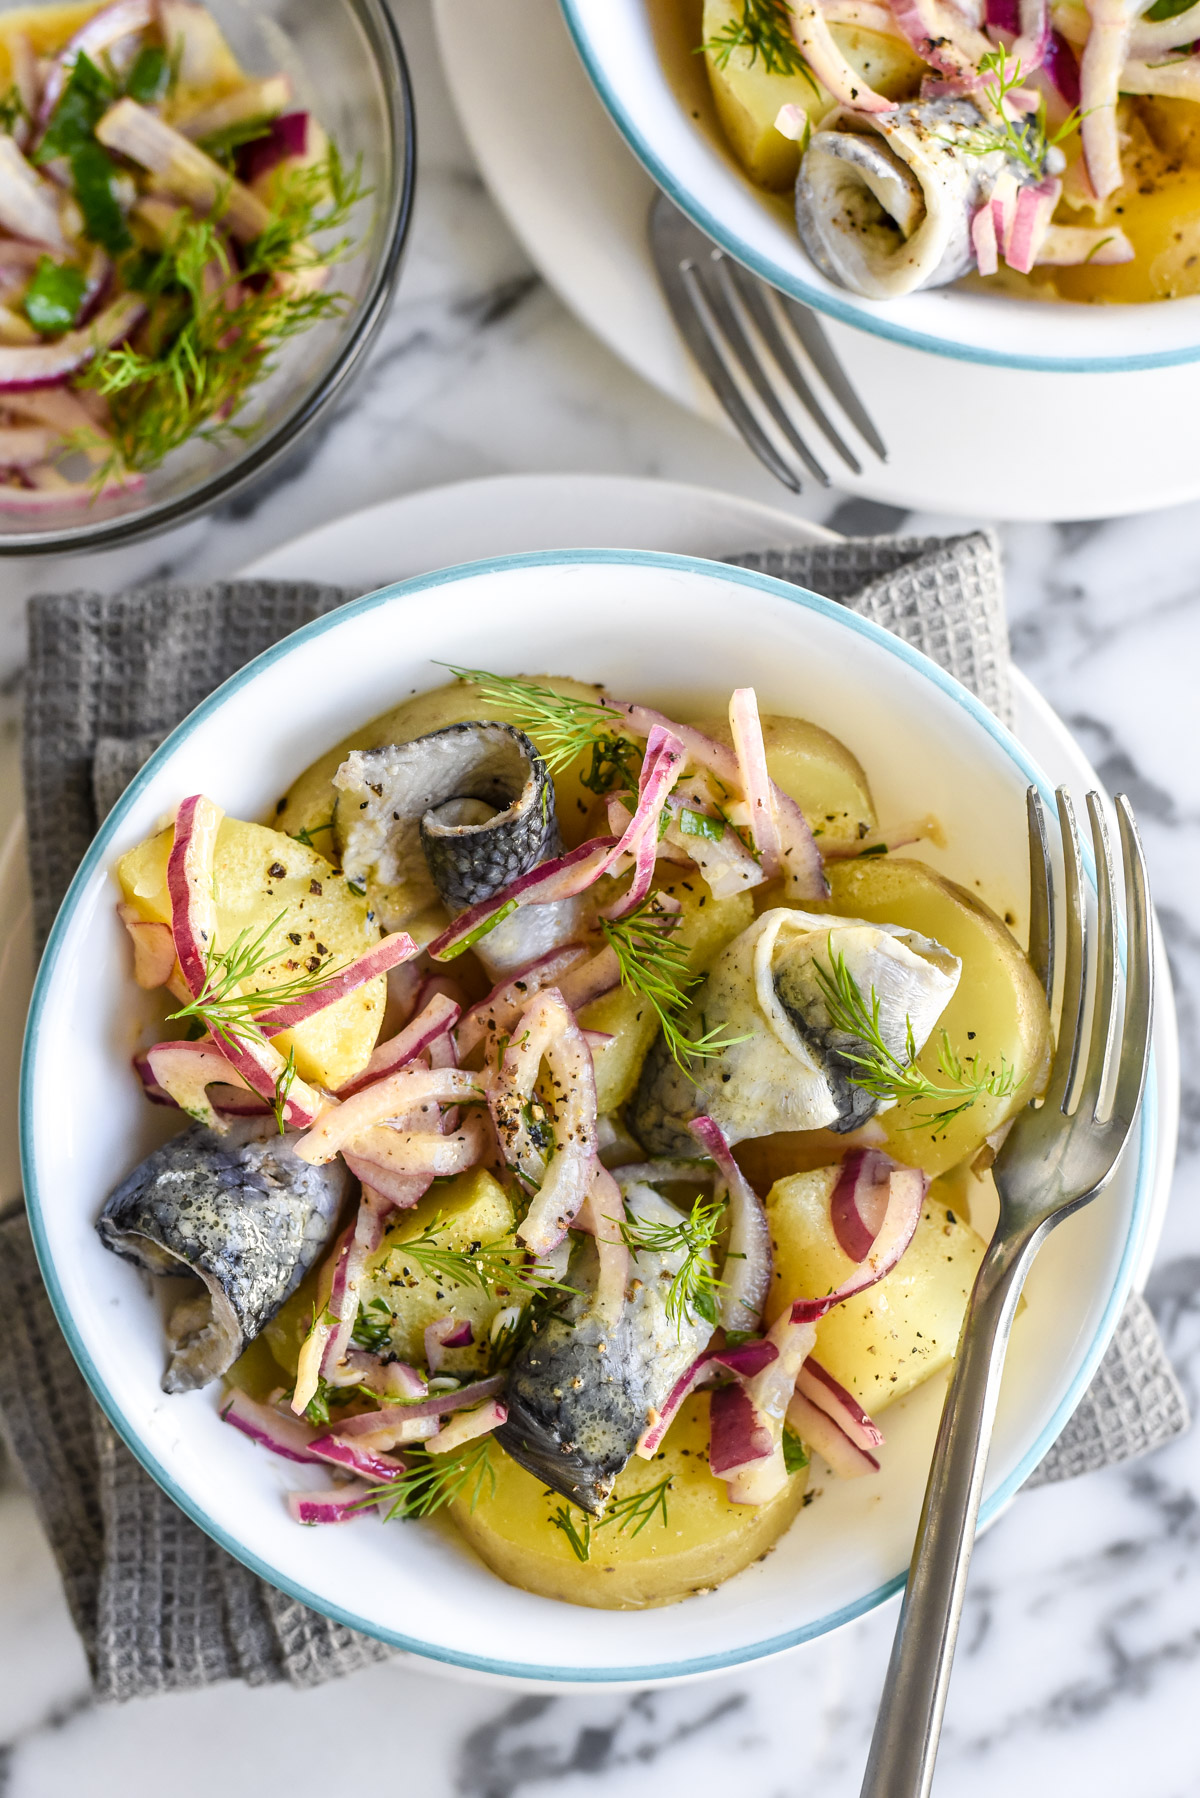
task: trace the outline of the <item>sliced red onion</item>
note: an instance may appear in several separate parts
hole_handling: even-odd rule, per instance
[[[531,1180],[541,1173],[541,1157],[531,1138],[525,1114],[545,1058],[555,1094],[553,1129],[555,1147],[518,1236],[537,1257],[548,1253],[561,1239],[577,1215],[591,1186],[597,1161],[595,1076],[591,1055],[577,1022],[555,987],[538,993],[522,1015],[519,1033],[509,1045],[489,1098],[492,1116],[506,1160]]]
[[[481,1115],[470,1115],[461,1129],[446,1134],[433,1130],[409,1131],[382,1124],[373,1126],[356,1135],[351,1153],[368,1167],[368,1172],[358,1176],[383,1190],[375,1176],[375,1169],[401,1177],[445,1177],[463,1172],[477,1163],[485,1152],[488,1138],[485,1120]]]
[[[1105,199],[1123,183],[1117,116],[1117,103],[1122,73],[1129,51],[1133,15],[1125,0],[1089,0],[1090,26],[1080,65],[1080,105],[1082,113],[1080,129],[1084,158],[1092,190],[1099,200]]]
[[[750,811],[751,834],[766,878],[774,878],[783,873],[781,844],[756,695],[753,688],[739,688],[732,693],[729,708],[729,720],[739,771],[739,785]],[[888,109],[894,109],[895,103],[888,102]]]
[[[797,1320],[786,1306],[770,1327],[766,1340],[775,1346],[778,1355],[746,1383],[746,1392],[764,1428],[770,1431],[772,1452],[730,1476],[728,1483],[730,1502],[758,1506],[769,1502],[786,1487],[787,1473],[782,1444],[784,1418],[794,1393],[796,1379],[815,1342],[816,1332],[813,1323]]]
[[[372,1127],[424,1104],[456,1103],[485,1097],[487,1076],[455,1069],[431,1069],[404,1067],[364,1088],[348,1099],[330,1104],[312,1130],[296,1146],[297,1155],[315,1166],[330,1161],[345,1145],[353,1145]]]
[[[556,983],[566,1003],[577,1014],[588,1005],[620,986],[620,964],[614,949],[608,944],[583,964],[575,967]]]
[[[355,1520],[375,1503],[375,1495],[370,1486],[359,1483],[349,1483],[342,1486],[314,1493],[288,1492],[287,1499],[288,1510],[298,1523],[309,1525],[349,1523]]]
[[[827,1414],[860,1450],[868,1453],[885,1442],[883,1434],[850,1392],[810,1355],[798,1374],[796,1390],[810,1403]]]
[[[656,726],[649,733],[639,778],[639,790],[634,813],[612,853],[614,863],[623,853],[635,856],[634,878],[629,888],[603,915],[612,918],[623,916],[639,904],[649,892],[653,877],[659,840],[659,822],[671,790],[682,768],[684,753],[683,742],[668,728]]]
[[[987,0],[986,11],[986,23],[989,29],[994,29],[1015,36],[1020,32],[1020,16],[1018,0]]]
[[[702,1116],[689,1123],[690,1133],[718,1167],[728,1193],[730,1212],[730,1233],[720,1292],[720,1322],[725,1329],[742,1332],[758,1330],[770,1287],[772,1260],[770,1232],[763,1203],[741,1170],[720,1127],[711,1117]]]
[[[774,130],[790,141],[804,142],[811,127],[810,116],[805,108],[794,103],[788,102],[780,106],[774,120]],[[827,20],[829,16],[829,8],[822,8]],[[870,8],[882,13],[883,9]],[[890,12],[887,16],[890,25]]]
[[[45,79],[38,115],[39,135],[48,123],[65,87],[72,66],[81,52],[94,62],[123,37],[145,30],[154,22],[154,0],[113,0],[113,3],[98,10],[75,32],[51,64]]]
[[[839,1245],[848,1258],[860,1264],[867,1258],[883,1224],[890,1200],[891,1175],[897,1165],[891,1157],[873,1148],[853,1150],[843,1161],[830,1201],[832,1226]]]
[[[778,1358],[779,1351],[774,1342],[760,1339],[733,1347],[705,1350],[678,1379],[659,1412],[652,1412],[646,1428],[639,1439],[635,1452],[644,1459],[652,1459],[683,1403],[703,1384],[723,1372],[730,1372],[743,1381],[751,1381]]]
[[[1194,103],[1200,100],[1200,56],[1193,55],[1148,62],[1131,57],[1125,62],[1120,78],[1120,92],[1125,93],[1164,97]]]
[[[1015,177],[1009,168],[1005,167],[994,182],[989,201],[992,211],[996,240],[1001,255],[1006,252],[1015,217],[1018,187]]]
[[[191,1117],[217,1131],[222,1131],[227,1127],[216,1112],[206,1089],[219,1083],[252,1091],[239,1077],[219,1048],[211,1041],[172,1041],[157,1044],[135,1059],[135,1065],[148,1089],[153,1088]]]
[[[344,1284],[344,1268],[354,1243],[356,1224],[351,1224],[341,1232],[319,1272],[313,1323],[299,1353],[296,1378],[290,1408],[297,1417],[302,1416],[317,1391],[328,1344],[338,1322],[327,1309],[335,1287]]]
[[[292,1029],[372,980],[386,973],[390,967],[407,960],[418,953],[418,946],[407,933],[398,932],[384,938],[380,943],[322,981],[320,987],[293,1003],[265,1010],[257,1015],[257,1024],[269,1035]]]
[[[1062,182],[1057,179],[1048,179],[1035,186],[1024,185],[1018,194],[1015,215],[1005,252],[1006,262],[1018,272],[1029,273],[1033,267],[1062,190]]]
[[[273,119],[266,133],[241,147],[237,159],[237,169],[240,180],[252,187],[285,162],[308,160],[312,153],[313,121],[309,112],[295,111]]]
[[[631,1184],[646,1184],[656,1186],[662,1183],[699,1181],[711,1186],[718,1177],[709,1158],[692,1160],[686,1158],[670,1159],[664,1158],[644,1162],[624,1163],[611,1170],[618,1185],[624,1193]]]
[[[311,1445],[311,1454],[309,1458],[339,1467],[370,1483],[388,1484],[407,1471],[403,1460],[378,1453],[360,1444],[342,1441],[329,1433],[315,1438]]]
[[[111,452],[111,435],[75,394],[64,386],[11,390],[5,397],[5,409],[20,417],[27,417],[65,436],[71,436],[93,466],[103,462]],[[123,482],[105,482],[116,492]]]
[[[999,264],[997,239],[992,206],[988,199],[977,210],[971,220],[971,239],[979,274],[986,277],[996,274]]]
[[[444,1364],[445,1350],[472,1346],[474,1338],[471,1322],[448,1316],[436,1320],[424,1329],[424,1343],[426,1363],[431,1373],[438,1373]]]
[[[95,126],[96,139],[106,148],[114,150],[153,175],[167,193],[179,199],[202,215],[215,210],[232,236],[240,242],[250,242],[262,235],[272,216],[262,201],[238,180],[232,179],[222,167],[157,115],[129,98],[122,98],[107,111]]]
[[[350,1349],[352,1331],[358,1315],[360,1289],[369,1259],[382,1240],[387,1215],[392,1208],[389,1200],[375,1188],[364,1185],[353,1233],[344,1251],[337,1258],[331,1282],[330,1293],[322,1312],[323,1319],[332,1326],[328,1331],[321,1354],[320,1373],[326,1380],[334,1376]]]
[[[277,74],[261,79],[248,81],[238,88],[178,121],[177,128],[192,141],[199,141],[237,126],[271,120],[267,134],[241,147],[247,151],[271,143],[274,127],[283,125],[284,119],[271,117],[280,114],[291,98],[292,84],[285,74]],[[242,157],[238,157],[238,176],[246,182]],[[292,114],[291,118],[308,119],[306,114]]]
[[[117,914],[130,936],[134,953],[134,978],[139,987],[149,991],[164,986],[170,979],[175,967],[175,945],[170,927],[162,923],[146,920],[130,905],[123,903],[117,906]]]
[[[459,1005],[443,994],[435,993],[421,1011],[392,1038],[376,1047],[363,1071],[337,1090],[337,1098],[343,1102],[362,1090],[413,1062],[434,1041],[454,1026],[460,1015]]]
[[[464,1443],[489,1433],[507,1422],[507,1407],[494,1397],[472,1410],[459,1413],[425,1444],[429,1454],[450,1453]]]
[[[58,191],[25,158],[13,137],[0,134],[0,226],[20,238],[29,239],[61,252],[67,248],[60,220]]]
[[[1047,229],[1035,259],[1036,266],[1072,267],[1087,264],[1093,266],[1112,266],[1128,263],[1135,258],[1135,247],[1120,229],[1059,226],[1051,224]]]
[[[789,898],[796,899],[828,898],[829,888],[824,876],[822,861],[810,828],[799,805],[772,782],[772,791]],[[649,708],[605,696],[603,702],[623,714],[632,732],[647,739],[654,725],[669,729],[682,743],[691,764],[715,774],[729,789],[739,789],[738,761],[734,751],[697,730],[675,723]]]
[[[894,1164],[889,1178],[888,1201],[881,1224],[865,1256],[839,1288],[821,1298],[796,1300],[791,1307],[790,1316],[796,1325],[814,1322],[848,1298],[874,1285],[896,1265],[911,1241],[921,1214],[929,1177],[920,1170]],[[861,1153],[872,1155],[879,1151],[868,1150]]]
[[[233,1389],[221,1408],[221,1418],[257,1443],[282,1457],[296,1462],[311,1463],[321,1458],[313,1453],[313,1443],[318,1433],[299,1419],[281,1414],[272,1407],[255,1402],[239,1389]]]
[[[434,1175],[418,1175],[397,1173],[347,1148],[342,1151],[343,1159],[350,1170],[365,1186],[369,1185],[388,1201],[393,1209],[409,1209],[416,1205],[431,1185]]]
[[[870,88],[846,60],[831,34],[828,22],[816,0],[789,0],[788,10],[794,39],[817,80],[828,89],[836,103],[868,113],[885,113],[896,109],[896,102],[885,98]]]
[[[879,1462],[870,1452],[854,1443],[833,1417],[813,1403],[801,1393],[796,1392],[788,1407],[787,1422],[804,1443],[822,1456],[835,1474],[843,1478],[852,1478],[879,1471]]]
[[[630,1272],[631,1256],[621,1228],[625,1213],[623,1194],[613,1175],[597,1161],[594,1166],[591,1185],[576,1220],[577,1226],[593,1236],[596,1244],[599,1266],[593,1305],[593,1313],[615,1329],[624,1308]]]
[[[581,943],[550,950],[494,987],[487,997],[469,1010],[459,1024],[455,1033],[459,1056],[464,1058],[487,1037],[494,1039],[508,1031],[534,994],[546,985],[560,985],[560,978],[587,958],[588,951]]]
[[[0,391],[52,385],[63,382],[87,363],[98,351],[109,347],[125,338],[145,313],[145,302],[136,294],[121,295],[86,327],[68,332],[54,342],[36,346],[0,346]],[[92,498],[97,497],[93,488],[82,488]],[[123,478],[117,490],[129,484]]]
[[[166,882],[172,913],[171,928],[177,957],[186,986],[194,999],[203,992],[208,976],[208,956],[216,942],[216,905],[213,861],[218,831],[224,816],[223,810],[202,794],[187,796],[178,807],[167,867]]]
[[[576,896],[591,886],[610,865],[616,838],[603,837],[584,843],[566,855],[540,864],[496,894],[463,912],[445,931],[426,946],[432,960],[450,959],[459,954],[490,927],[497,914],[508,905],[547,904]]]
[[[1153,20],[1142,16],[1136,20],[1131,35],[1130,56],[1135,59],[1157,58],[1170,51],[1193,45],[1200,39],[1200,0],[1194,0],[1193,4],[1169,19]],[[1128,92],[1123,79],[1122,90]]]
[[[1050,30],[1043,58],[1042,66],[1059,95],[1072,110],[1080,105],[1080,76],[1079,65],[1075,50],[1065,37],[1058,30]]]
[[[411,1403],[383,1407],[379,1411],[367,1412],[344,1420],[333,1426],[333,1434],[340,1438],[357,1438],[376,1435],[416,1422],[430,1422],[455,1411],[468,1410],[501,1393],[507,1376],[498,1373],[452,1391],[440,1392]]]
[[[984,56],[991,53],[994,47],[956,8],[942,0],[892,0],[892,9],[899,29],[916,52],[959,91],[973,91],[980,86],[979,66]]]
[[[710,1468],[716,1478],[730,1480],[754,1464],[770,1457],[775,1446],[772,1431],[740,1383],[717,1389],[710,1399]]]

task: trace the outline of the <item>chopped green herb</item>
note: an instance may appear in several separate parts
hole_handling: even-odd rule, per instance
[[[361,1502],[363,1506],[388,1505],[384,1520],[427,1517],[460,1497],[465,1498],[472,1513],[488,1487],[490,1496],[496,1492],[496,1474],[491,1458],[489,1437],[484,1436],[467,1443],[460,1450],[436,1455],[405,1449],[406,1471],[393,1482],[375,1487]]]
[[[687,948],[673,938],[678,916],[664,910],[653,893],[620,919],[600,919],[602,932],[617,955],[622,984],[646,999],[657,1015],[668,1050],[685,1073],[690,1059],[712,1057],[748,1038],[726,1036],[718,1029],[691,1038],[680,1026],[679,1017],[687,1008],[691,993],[703,978],[689,970]]]
[[[955,144],[969,154],[982,156],[1000,150],[1040,180],[1045,174],[1049,152],[1078,130],[1084,115],[1075,107],[1052,135],[1048,135],[1045,95],[1040,96],[1036,111],[1014,120],[1006,114],[1003,103],[1009,94],[1021,86],[1022,73],[1020,61],[1009,57],[1003,48],[997,48],[980,58],[979,74],[995,76],[994,85],[983,84],[983,95],[990,102],[994,118],[955,137],[943,136],[942,141]]]
[[[47,256],[42,256],[24,295],[24,307],[31,324],[43,335],[58,335],[70,329],[74,324],[82,303],[86,284],[82,272],[75,267],[57,263]]]
[[[828,940],[830,969],[814,961],[813,968],[833,1029],[857,1040],[861,1048],[839,1047],[836,1054],[851,1067],[847,1075],[851,1084],[879,1099],[931,1104],[935,1109],[919,1116],[911,1128],[946,1124],[971,1107],[980,1096],[1007,1097],[1018,1089],[1015,1071],[1002,1056],[1000,1070],[980,1073],[978,1055],[962,1060],[954,1050],[944,1029],[937,1062],[949,1085],[935,1083],[915,1065],[918,1052],[909,1020],[904,1055],[896,1055],[883,1039],[880,1024],[880,999],[873,986],[867,1001],[839,951],[834,953],[831,936]]]
[[[319,824],[304,827],[292,834],[293,839],[305,846],[312,848],[317,847],[313,839],[320,834],[333,831],[334,821],[332,814],[329,819]]]
[[[392,1352],[391,1327],[394,1315],[384,1299],[376,1298],[366,1306],[360,1305],[352,1332],[352,1339],[369,1352],[381,1356]]]
[[[682,1254],[684,1258],[669,1287],[665,1305],[666,1316],[681,1334],[684,1323],[698,1317],[715,1328],[719,1320],[717,1298],[720,1282],[714,1273],[711,1252],[723,1223],[727,1205],[724,1199],[703,1202],[697,1198],[690,1213],[674,1223],[628,1216],[620,1221],[621,1233],[628,1248],[666,1256]]]
[[[592,1518],[585,1514],[581,1533],[574,1521],[567,1506],[562,1503],[550,1517],[551,1525],[561,1531],[566,1537],[571,1549],[578,1561],[585,1563],[590,1560],[592,1527]]]
[[[13,83],[0,97],[0,132],[11,135],[15,130],[29,115],[17,85]]]
[[[438,956],[439,960],[449,960],[457,958],[496,929],[505,919],[518,909],[518,902],[514,899],[509,899],[492,914],[450,947],[440,952]]]
[[[294,1046],[289,1046],[287,1059],[276,1080],[272,1105],[280,1136],[285,1133],[284,1115],[288,1097],[296,1077],[296,1067]]]
[[[165,52],[162,48],[152,45],[144,45],[139,52],[130,71],[125,87],[126,95],[141,104],[150,105],[162,98],[167,89],[171,72]]]
[[[99,143],[92,140],[82,144],[72,152],[70,159],[76,199],[83,217],[87,235],[114,256],[131,247],[133,241],[117,197],[116,186],[117,169],[111,158]]]
[[[726,821],[722,818],[712,816],[686,808],[681,808],[678,814],[678,824],[683,835],[700,837],[714,842],[722,840],[726,829]]]
[[[501,1288],[514,1295],[529,1295],[553,1290],[564,1294],[574,1290],[553,1278],[552,1270],[539,1261],[531,1261],[527,1250],[512,1230],[487,1242],[473,1241],[464,1250],[446,1245],[443,1239],[448,1228],[440,1212],[415,1236],[393,1243],[393,1253],[416,1264],[423,1273],[463,1286],[491,1292]]]
[[[1173,18],[1188,10],[1194,4],[1194,0],[1156,0],[1141,16],[1146,20],[1160,22]]]
[[[740,19],[730,21],[699,48],[711,55],[718,68],[725,69],[735,51],[748,50],[750,67],[761,57],[765,72],[770,75],[801,75],[818,92],[817,82],[810,71],[792,33],[791,10],[786,0],[742,0]]]
[[[786,1473],[790,1476],[800,1471],[809,1465],[809,1458],[803,1443],[790,1429],[785,1428],[782,1440],[782,1448]]]
[[[580,1562],[586,1563],[590,1558],[593,1531],[616,1524],[620,1534],[632,1525],[631,1534],[635,1537],[658,1515],[663,1526],[668,1526],[668,1494],[673,1484],[673,1476],[668,1475],[652,1488],[632,1493],[612,1502],[605,1516],[597,1520],[587,1513],[582,1513],[582,1530],[577,1526],[571,1514],[574,1508],[562,1503],[551,1516],[549,1522],[566,1536],[572,1551]]]
[[[75,57],[70,74],[39,144],[32,154],[33,161],[41,165],[62,156],[70,158],[83,145],[94,142],[94,126],[117,98],[115,83],[81,50]]]

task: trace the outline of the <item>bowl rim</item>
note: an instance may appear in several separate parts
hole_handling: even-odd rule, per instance
[[[997,349],[898,323],[887,316],[886,303],[875,308],[849,294],[811,284],[752,244],[715,213],[683,182],[650,142],[628,106],[608,79],[605,64],[597,52],[581,9],[587,0],[558,0],[561,12],[577,53],[605,109],[642,165],[678,208],[715,243],[776,290],[851,327],[892,342],[952,360],[1053,373],[1129,373],[1184,365],[1200,360],[1200,296],[1186,296],[1180,300],[1104,305],[1104,314],[1144,315],[1147,305],[1186,304],[1194,298],[1198,320],[1194,341],[1158,350],[1078,356]],[[1015,302],[1044,310],[1046,302]],[[1075,311],[1093,313],[1098,309],[1079,305]],[[998,299],[1011,296],[971,296]]]
[[[398,172],[381,230],[384,249],[369,288],[351,316],[351,325],[327,370],[300,406],[289,412],[239,460],[188,491],[152,507],[93,524],[82,523],[65,529],[32,531],[22,536],[0,534],[0,558],[104,550],[162,533],[230,499],[298,444],[359,366],[382,326],[396,283],[412,219],[417,165],[415,106],[411,77],[398,28],[385,0],[343,0],[362,26],[379,69],[394,169]]]
[[[21,1062],[19,1116],[22,1177],[35,1252],[56,1317],[88,1386],[119,1436],[150,1476],[201,1530],[259,1577],[324,1615],[418,1657],[487,1675],[567,1685],[643,1684],[723,1671],[782,1652],[829,1632],[878,1606],[904,1586],[904,1573],[814,1621],[746,1646],[680,1661],[625,1667],[574,1667],[510,1661],[446,1648],[368,1620],[280,1572],[213,1521],[142,1441],[134,1421],[121,1410],[82,1340],[57,1277],[37,1176],[33,1115],[40,1029],[59,954],[71,921],[96,873],[107,870],[111,842],[129,809],[189,736],[264,669],[349,620],[465,580],[514,569],[587,565],[649,566],[732,583],[787,600],[873,642],[937,687],[975,721],[1052,807],[1055,803],[1046,778],[1005,725],[952,676],[914,647],[844,606],[772,576],[704,558],[642,550],[595,549],[544,551],[484,558],[390,584],[315,619],[257,656],[200,703],[157,748],[100,826],[65,894],[41,957],[25,1030]],[[1053,1415],[1009,1477],[983,1501],[980,1528],[998,1517],[1062,1431],[1096,1372],[1129,1294],[1139,1250],[1150,1217],[1157,1149],[1157,1080],[1152,1050],[1140,1125],[1137,1179],[1117,1272],[1091,1343]],[[1086,878],[1095,887],[1095,862],[1085,849]]]

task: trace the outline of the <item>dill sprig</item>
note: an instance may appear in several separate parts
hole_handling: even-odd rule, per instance
[[[716,1277],[710,1253],[723,1224],[727,1204],[724,1198],[703,1202],[698,1196],[690,1213],[672,1224],[655,1219],[626,1216],[620,1223],[622,1237],[628,1249],[666,1256],[681,1254],[685,1257],[672,1279],[665,1302],[666,1317],[681,1333],[684,1322],[699,1317],[715,1328],[718,1322],[718,1291],[723,1282]]]
[[[276,1079],[272,1105],[280,1136],[285,1133],[284,1112],[289,1094],[296,1078],[295,1047],[290,1045],[285,1064]]]
[[[332,832],[334,828],[334,820],[332,813],[328,819],[320,823],[309,826],[302,826],[297,832],[289,833],[295,841],[307,847],[316,848],[315,838],[324,833]]]
[[[742,0],[740,19],[732,20],[699,47],[711,55],[718,68],[725,69],[735,51],[749,50],[750,67],[761,57],[765,72],[774,75],[803,75],[816,92],[817,84],[793,36],[790,9],[786,0]]]
[[[842,952],[834,951],[831,937],[828,941],[829,969],[814,961],[813,968],[833,1029],[857,1040],[862,1048],[837,1047],[838,1058],[852,1065],[849,1082],[879,1100],[930,1104],[935,1108],[919,1118],[916,1128],[927,1124],[944,1126],[971,1107],[980,1096],[1008,1097],[1017,1089],[1016,1072],[1002,1055],[999,1071],[980,1072],[978,1055],[962,1059],[953,1048],[943,1028],[937,1064],[948,1085],[933,1081],[916,1066],[917,1050],[911,1020],[907,1019],[904,1055],[897,1055],[886,1043],[881,1032],[879,995],[872,985],[868,1001],[847,966]]]
[[[241,931],[227,950],[210,949],[206,957],[206,977],[200,994],[170,1016],[171,1021],[195,1020],[213,1034],[249,1043],[260,1043],[266,1040],[256,1020],[260,1012],[296,1002],[319,990],[336,973],[330,957],[287,980],[244,993],[242,986],[264,967],[280,959],[286,952],[281,946],[267,946],[287,914],[283,910],[255,937],[249,926]],[[294,1061],[281,1098],[277,1082],[278,1116],[295,1076]],[[280,1076],[281,1082],[288,1071],[286,1066]]]
[[[513,1230],[487,1241],[473,1241],[464,1249],[453,1248],[440,1241],[448,1226],[440,1213],[418,1235],[395,1243],[392,1252],[415,1263],[422,1272],[445,1281],[491,1293],[501,1289],[514,1294],[533,1295],[550,1291],[569,1293],[575,1290],[554,1278],[553,1270],[541,1261],[530,1260],[528,1252]]]
[[[619,919],[600,919],[602,932],[617,956],[622,984],[645,999],[658,1018],[667,1048],[685,1074],[690,1059],[712,1057],[748,1038],[744,1036],[728,1037],[719,1027],[692,1038],[680,1027],[679,1018],[688,1006],[691,993],[704,977],[689,969],[687,947],[673,938],[679,915],[665,911],[653,893]]]
[[[969,154],[984,155],[999,150],[1040,179],[1045,175],[1048,153],[1079,129],[1083,115],[1076,107],[1052,135],[1048,133],[1045,95],[1041,95],[1035,112],[1017,121],[1006,116],[1003,104],[1008,95],[1021,84],[1022,72],[1019,59],[1010,60],[1001,47],[982,56],[979,65],[979,74],[995,76],[995,85],[984,85],[982,92],[996,113],[995,121],[972,128],[955,139],[943,135],[943,141],[955,143]]]
[[[590,1558],[593,1532],[616,1523],[619,1534],[629,1529],[632,1536],[636,1536],[658,1515],[664,1528],[669,1523],[668,1494],[674,1483],[674,1476],[668,1474],[654,1487],[629,1494],[612,1502],[606,1514],[597,1521],[588,1513],[582,1513],[582,1530],[576,1523],[568,1504],[560,1504],[548,1521],[564,1534],[572,1551],[580,1562],[586,1563]]]
[[[352,1340],[369,1352],[381,1356],[392,1352],[391,1331],[393,1315],[385,1300],[377,1298],[370,1301],[368,1305],[360,1305],[352,1331]]]
[[[490,1437],[484,1436],[464,1444],[460,1450],[432,1456],[425,1451],[405,1449],[406,1471],[394,1481],[374,1487],[359,1503],[362,1508],[386,1504],[385,1521],[427,1517],[463,1496],[473,1513],[487,1488],[489,1497],[495,1495],[496,1473],[490,1456]]]
[[[158,254],[134,249],[121,260],[123,283],[145,295],[150,312],[134,343],[120,344],[97,355],[79,380],[108,399],[114,451],[94,477],[100,484],[122,468],[149,469],[194,435],[210,440],[246,433],[235,422],[253,386],[274,369],[273,354],[286,340],[345,309],[346,295],[321,291],[306,277],[343,259],[353,246],[343,229],[357,204],[366,197],[358,164],[348,170],[333,144],[319,163],[286,173],[278,182],[270,222],[235,265],[216,220],[180,216]],[[313,240],[343,231],[335,241],[318,247]]]
[[[456,678],[476,684],[484,701],[507,709],[515,726],[534,738],[551,776],[588,751],[592,757],[581,783],[599,795],[619,784],[636,787],[642,756],[638,747],[613,727],[611,720],[621,721],[622,713],[602,702],[561,695],[533,681],[496,675],[486,671],[443,664]]]

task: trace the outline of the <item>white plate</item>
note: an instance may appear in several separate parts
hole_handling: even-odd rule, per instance
[[[939,513],[1018,519],[1086,519],[1161,508],[1200,496],[1200,364],[1101,375],[1041,372],[948,360],[827,319],[829,337],[892,450],[886,466],[865,451],[863,474],[855,478],[830,456],[827,465],[838,486],[879,500]],[[570,307],[623,359],[665,393],[711,420],[721,415],[684,350],[660,294],[646,243],[646,222],[654,185],[608,118],[574,52],[556,0],[434,0],[442,62],[460,118],[486,182],[538,268]]]
[[[917,791],[947,824],[950,844],[933,858],[1002,910],[1023,913],[1024,785],[1047,778],[989,714],[929,662],[845,610],[744,571],[638,552],[592,550],[525,557],[421,578],[320,620],[247,668],[193,714],[146,766],[101,828],[68,894],[37,979],[26,1046],[22,1116],[26,1188],[39,1251],[59,1316],[97,1397],[143,1463],[196,1521],[255,1570],[304,1601],[421,1655],[503,1676],[590,1682],[675,1679],[740,1664],[821,1634],[883,1599],[906,1565],[941,1395],[933,1382],[892,1410],[881,1478],[840,1487],[807,1512],[767,1561],[690,1604],[642,1614],[595,1612],[552,1603],[502,1585],[455,1543],[434,1532],[364,1523],[340,1530],[301,1531],[289,1522],[280,1499],[290,1471],[221,1424],[211,1392],[166,1399],[158,1387],[163,1359],[159,1307],[130,1268],[101,1249],[92,1224],[107,1191],[147,1147],[153,1127],[123,1051],[146,998],[130,985],[109,873],[114,857],[141,838],[184,792],[206,786],[235,814],[258,816],[314,751],[393,702],[397,692],[438,678],[430,661],[466,636],[483,664],[511,663],[518,645],[536,643],[539,660],[679,705],[715,700],[735,679],[755,684],[768,709],[794,708],[842,732],[865,763],[883,815],[901,816]],[[1006,1373],[983,1513],[993,1516],[1041,1457],[1093,1373],[1124,1302],[1151,1225],[1158,1150],[1157,1082],[1152,1083],[1135,1152],[1105,1195],[1054,1235],[1037,1263]]]

